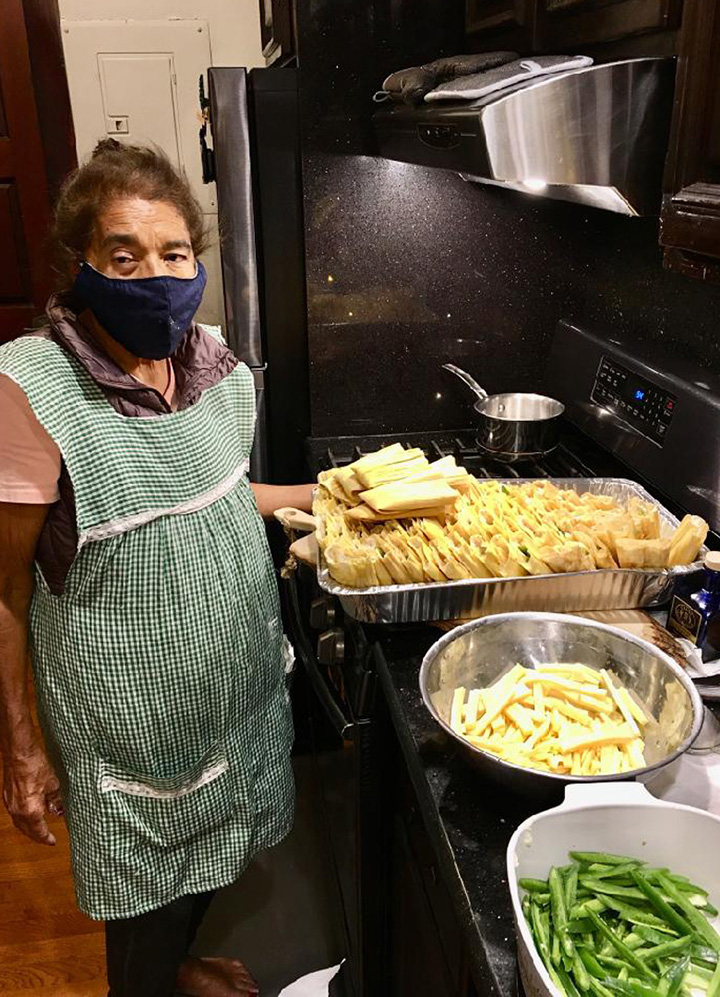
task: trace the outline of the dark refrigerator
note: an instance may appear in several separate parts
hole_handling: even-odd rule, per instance
[[[254,371],[257,397],[257,422],[250,477],[252,481],[279,484],[310,481],[305,444],[310,434],[309,411],[306,281],[297,69],[247,69],[221,67],[207,70],[207,100],[201,83],[201,103],[204,113],[201,143],[205,181],[216,183],[228,346]],[[288,908],[297,905],[293,892],[314,897],[312,916],[291,926],[288,938],[268,937],[267,944],[278,948],[277,963],[305,971],[322,965],[303,966],[303,961],[330,952],[334,962],[345,956],[347,962],[332,987],[333,997],[362,997],[370,992],[364,984],[363,951],[367,944],[361,937],[355,826],[359,820],[357,755],[337,726],[336,716],[314,690],[315,636],[306,634],[297,621],[307,615],[308,605],[297,606],[297,589],[286,580],[280,586],[285,624],[303,668],[296,669],[292,689],[296,737],[294,763],[298,792],[298,813],[294,833],[265,859],[284,885],[263,899],[264,917],[279,925]],[[271,545],[277,563],[281,563],[287,551],[285,536],[276,536],[271,524]],[[258,951],[252,932],[246,954],[262,967],[267,954]],[[230,913],[231,924],[246,913],[245,903]],[[236,928],[234,936],[245,942],[249,932]],[[255,902],[252,895],[245,901],[255,917]],[[312,867],[312,876],[296,873]]]
[[[298,107],[298,77],[296,69],[253,69],[217,67],[208,69],[208,101],[204,101],[213,149],[203,148],[205,182],[216,182],[227,337],[230,348],[253,370],[257,394],[257,420],[255,445],[251,461],[251,479],[258,482],[289,483],[306,480],[304,443],[309,431],[309,417],[304,248]]]

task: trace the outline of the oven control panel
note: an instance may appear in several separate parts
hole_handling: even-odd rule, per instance
[[[610,409],[644,435],[662,446],[675,411],[677,400],[676,396],[653,384],[604,354],[600,360],[591,395],[592,400],[603,407]]]

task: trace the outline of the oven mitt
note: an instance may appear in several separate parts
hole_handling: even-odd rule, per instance
[[[388,99],[406,103],[419,103],[425,95],[443,82],[498,67],[518,59],[518,54],[514,52],[490,52],[441,58],[423,66],[407,68],[396,72],[387,77],[383,84],[383,89],[375,94],[374,100],[379,103]]]
[[[425,101],[462,100],[475,100],[531,79],[582,68],[592,65],[594,61],[588,56],[538,56],[511,62],[470,75],[464,75],[458,78],[444,82],[425,94]]]

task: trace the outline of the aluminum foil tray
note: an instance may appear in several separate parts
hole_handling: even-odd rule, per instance
[[[701,569],[702,560],[690,565],[661,570],[617,569],[507,578],[473,579],[429,583],[352,588],[341,586],[332,579],[321,555],[318,570],[319,585],[324,591],[337,597],[347,615],[362,622],[373,623],[409,623],[456,619],[468,619],[493,613],[520,611],[568,612],[653,607],[668,600],[677,577]],[[623,506],[634,496],[657,507],[662,523],[674,530],[679,521],[638,484],[628,479],[612,478],[549,478],[559,488],[610,496]],[[533,479],[503,479],[501,483],[518,485]]]

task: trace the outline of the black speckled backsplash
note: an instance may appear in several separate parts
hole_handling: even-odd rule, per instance
[[[466,367],[490,391],[541,388],[549,342],[559,318],[598,323],[720,369],[720,288],[663,271],[655,219],[636,219],[468,183],[457,175],[373,158],[371,125],[371,96],[389,70],[462,48],[457,4],[432,0],[398,0],[370,4],[317,0],[300,7],[299,18],[312,427],[315,436],[460,427],[472,423],[472,396],[440,367],[447,359]]]

